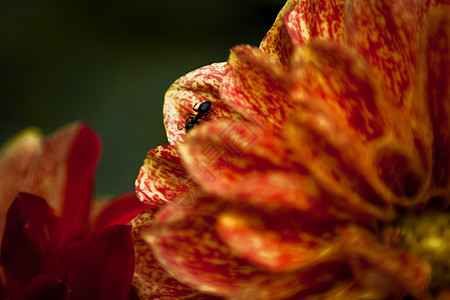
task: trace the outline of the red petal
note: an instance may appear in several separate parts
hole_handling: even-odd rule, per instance
[[[201,192],[200,188],[191,178],[182,165],[176,146],[169,145],[167,146],[160,146],[153,149],[147,153],[147,156],[136,180],[136,196],[142,201],[151,204],[164,204],[168,202],[174,203],[178,203],[192,190]]]
[[[167,136],[170,144],[175,145],[181,143],[184,139],[186,135],[186,130],[177,128],[184,128],[187,117],[191,117],[190,113],[196,114],[193,108],[196,104],[208,101],[212,101],[212,107],[209,113],[205,118],[206,121],[225,119],[233,119],[240,116],[231,110],[221,99],[219,93],[219,89],[223,79],[225,63],[215,63],[193,71],[176,80],[167,91],[165,95],[164,108],[164,120]]]
[[[70,287],[69,300],[90,299],[113,299],[123,300],[129,295],[134,268],[134,251],[131,236],[131,226],[125,225],[113,225],[94,232],[87,236],[80,246],[73,259],[69,272],[67,285]]]
[[[56,209],[56,214],[62,217],[62,225],[66,239],[86,230],[92,195],[92,187],[95,170],[100,154],[100,142],[96,134],[85,124],[75,123],[58,131],[47,139],[42,146],[42,151],[31,160],[21,186],[21,190],[38,195],[46,199],[50,205]]]
[[[67,300],[68,286],[63,282],[56,276],[52,274],[45,273],[38,276],[32,279],[27,285],[25,289],[25,295],[23,299],[30,300]]]
[[[23,180],[23,173],[28,164],[30,158],[41,147],[41,135],[35,128],[30,128],[19,133],[3,146],[0,153],[0,241],[2,236],[7,211],[19,190],[18,187],[21,180]]]
[[[127,224],[139,214],[148,209],[152,207],[142,202],[137,198],[135,193],[128,193],[110,201],[109,202],[106,207],[104,207],[97,217],[93,223],[93,228],[97,229],[114,225],[123,225]]]
[[[1,249],[1,263],[10,281],[16,281],[21,284],[24,284],[38,273],[42,260],[55,251],[60,242],[61,235],[59,229],[58,219],[54,216],[52,211],[44,199],[30,194],[23,193],[19,193],[8,211],[3,239]]]
[[[293,48],[288,32],[285,26],[285,21],[286,15],[298,5],[298,0],[288,0],[281,11],[279,13],[273,25],[262,41],[260,45],[260,49],[276,59],[283,65],[286,66],[288,65]]]
[[[158,209],[154,208],[142,213],[132,221],[132,235],[135,251],[135,270],[133,280],[133,285],[140,299],[182,299],[192,297],[198,298],[199,293],[178,281],[165,270],[160,265],[156,260],[148,244],[144,240],[142,235],[153,228],[154,216]]]
[[[228,62],[226,75],[221,86],[220,93],[225,102],[248,119],[264,128],[270,126],[280,127],[286,116],[293,106],[286,89],[286,75],[282,66],[267,54],[256,48],[248,46],[239,46],[232,49]]]
[[[50,256],[45,260],[43,262],[41,266],[41,273],[50,273],[56,275],[60,279],[65,282],[67,282],[69,270],[75,254],[79,247],[82,243],[82,236],[79,236],[80,240],[76,239],[70,241],[66,243],[60,247]]]

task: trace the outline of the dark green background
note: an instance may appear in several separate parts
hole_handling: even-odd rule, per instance
[[[0,0],[0,143],[27,126],[36,125],[47,134],[74,120],[85,120],[95,129],[102,139],[103,151],[97,174],[96,195],[113,195],[134,190],[134,181],[147,151],[158,145],[167,144],[162,118],[163,95],[174,80],[188,72],[202,66],[227,59],[230,48],[238,44],[258,45],[283,5],[285,0],[231,0],[155,1],[134,0],[128,1],[86,1]]]

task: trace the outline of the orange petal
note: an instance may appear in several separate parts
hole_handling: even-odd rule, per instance
[[[431,272],[429,265],[418,258],[409,253],[381,246],[370,233],[361,228],[355,227],[350,227],[342,232],[342,236],[345,250],[350,256],[354,271],[356,277],[361,284],[369,289],[379,291],[386,294],[383,296],[400,296],[413,295],[421,299],[425,299],[427,294],[428,286],[430,282]]]
[[[187,138],[184,144],[179,146],[183,161],[189,172],[194,177],[200,182],[207,192],[211,192],[217,194],[225,194],[240,180],[251,177],[251,175],[270,170],[270,168],[279,163],[282,158],[275,156],[277,147],[270,147],[259,146],[259,153],[250,152],[249,150],[257,140],[263,141],[260,127],[239,121],[231,121],[205,125]]]
[[[356,52],[342,44],[319,40],[312,40],[304,47],[299,49],[291,66],[293,85],[292,95],[298,101],[309,101],[309,97],[324,101],[335,113],[343,118],[347,123],[360,137],[364,141],[370,141],[380,137],[391,129],[392,125],[388,121],[393,118],[391,111],[379,91],[379,87],[365,62]]]
[[[6,214],[8,209],[19,191],[18,187],[24,172],[32,155],[40,149],[41,143],[41,133],[36,129],[30,128],[22,131],[5,144],[2,148],[0,154],[0,241],[2,237]]]
[[[158,146],[147,153],[147,156],[136,180],[136,196],[142,201],[151,204],[163,204],[169,202],[176,203],[192,189],[201,191],[197,184],[192,181],[191,176],[187,174],[181,162],[176,146],[172,145]]]
[[[263,51],[273,57],[283,65],[286,66],[288,65],[293,48],[288,32],[285,26],[285,21],[286,15],[298,5],[299,0],[288,0],[282,9],[279,13],[273,25],[266,35],[263,39],[259,47]]]
[[[449,50],[450,46],[450,11],[449,6],[441,6],[431,11],[427,21],[424,54],[425,59],[422,66],[423,80],[424,93],[423,98],[430,111],[434,142],[433,157],[433,184],[435,189],[442,190],[440,194],[448,194],[450,190],[450,72],[449,68],[450,62]]]
[[[318,185],[305,167],[291,163],[288,155],[285,150],[286,146],[279,136],[274,135],[270,132],[261,133],[258,126],[236,121],[234,122],[210,124],[201,128],[187,138],[184,144],[179,147],[183,161],[188,171],[201,185],[204,190],[209,193],[230,201],[245,202],[268,209],[284,209],[288,208],[307,212],[321,218],[332,218],[347,219],[351,216],[345,211],[330,204],[337,201],[337,194],[329,193]]]
[[[182,208],[174,206],[165,206],[157,217],[156,227],[143,237],[151,245],[155,255],[162,265],[172,273],[179,280],[201,291],[223,297],[235,299],[285,299],[303,291],[305,295],[316,294],[333,287],[340,280],[347,280],[350,274],[349,269],[345,264],[332,262],[311,267],[303,272],[271,272],[257,268],[246,261],[236,256],[232,250],[227,247],[218,236],[216,230],[216,216],[226,209],[234,209],[228,204],[223,204],[212,198],[201,198],[196,207],[190,208]]]
[[[214,203],[213,199],[202,198],[194,208],[182,208],[175,206],[165,206],[158,215],[155,227],[142,236],[151,247],[155,256],[162,266],[181,282],[204,293],[220,296],[230,297],[239,294],[239,291],[259,271],[241,259],[235,256],[222,242],[215,231],[215,217],[221,208],[220,204]]]
[[[92,196],[93,180],[100,153],[101,144],[97,134],[88,126],[81,123],[74,123],[59,130],[45,140],[42,145],[42,150],[30,160],[19,188],[20,190],[37,195],[45,199],[56,210],[56,215],[61,217],[63,230],[66,234],[65,238],[69,238],[87,229],[87,225]]]
[[[420,6],[419,1],[402,0],[396,1],[383,0],[371,1],[354,0],[346,5],[345,17],[347,42],[357,50],[377,72],[377,76],[381,77],[386,101],[399,107],[403,107],[406,100],[406,94],[411,85],[416,63],[415,53],[419,45],[419,38],[422,25],[419,18]]]
[[[159,265],[154,256],[149,246],[141,236],[146,232],[152,229],[155,214],[159,208],[152,208],[140,214],[131,222],[132,228],[132,236],[135,252],[135,270],[133,280],[133,285],[140,299],[182,299],[192,296],[198,296],[199,293],[178,281]]]
[[[297,6],[286,15],[286,27],[291,38],[291,42],[297,47],[302,45],[311,38],[316,37],[322,37],[339,41],[343,40],[344,36],[344,25],[343,21],[344,5],[344,0],[323,1],[311,1],[301,0]]]
[[[258,124],[263,128],[270,126],[278,128],[285,119],[287,114],[294,105],[287,94],[286,85],[286,75],[281,65],[267,54],[254,47],[248,46],[238,46],[232,49],[228,62],[226,75],[222,84],[220,93],[225,102],[248,119]]]
[[[339,246],[333,242],[334,228],[338,227],[337,222],[332,225],[328,222],[315,220],[306,214],[281,213],[276,215],[266,214],[261,209],[257,213],[246,211],[242,212],[230,211],[221,213],[218,217],[218,232],[224,242],[238,255],[256,265],[273,272],[292,271],[299,269],[304,269],[323,262],[338,259]]]
[[[335,195],[335,205],[345,205],[345,209],[354,213],[356,217],[363,212],[381,219],[388,219],[394,217],[394,212],[390,202],[394,200],[394,195],[380,182],[370,160],[371,154],[367,149],[344,123],[339,117],[320,101],[311,100],[298,109],[296,114],[286,126],[285,134],[286,146],[293,151],[290,160],[304,166],[318,183],[320,187]]]
[[[351,281],[351,274],[349,268],[345,264],[338,262],[331,262],[318,265],[311,268],[303,272],[290,272],[275,274],[271,276],[255,276],[249,283],[240,293],[235,299],[259,299],[263,300],[282,299],[313,299],[311,300],[332,299],[338,293],[347,287]],[[351,298],[341,298],[346,300]]]
[[[176,80],[167,91],[165,95],[164,108],[164,122],[168,139],[171,145],[175,145],[181,143],[186,135],[186,129],[178,129],[184,127],[187,118],[191,116],[189,113],[196,114],[193,108],[196,104],[208,101],[212,101],[212,107],[209,114],[205,116],[205,120],[233,119],[238,117],[239,115],[231,110],[221,99],[219,93],[220,86],[222,82],[225,70],[225,63],[215,63],[193,71]]]

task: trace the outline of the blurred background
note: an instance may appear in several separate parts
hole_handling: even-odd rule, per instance
[[[257,46],[271,26],[278,12],[284,4],[285,0],[177,0],[167,1],[133,0],[125,1],[57,0],[0,0],[0,144],[20,130],[33,125],[41,128],[44,133],[49,134],[68,123],[77,120],[83,120],[94,128],[102,140],[103,150],[96,178],[96,195],[101,196],[112,196],[134,190],[134,181],[147,151],[159,145],[168,144],[164,131],[162,110],[164,93],[177,78],[195,69],[208,64],[227,60],[230,48],[239,44],[249,44]]]

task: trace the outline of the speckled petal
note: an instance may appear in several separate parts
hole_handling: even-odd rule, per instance
[[[154,222],[154,217],[159,208],[152,208],[142,213],[131,222],[132,228],[132,236],[135,252],[135,270],[133,280],[133,285],[138,295],[141,300],[152,299],[183,299],[188,298],[197,299],[193,296],[200,296],[200,293],[181,283],[171,276],[167,271],[162,268],[156,260],[149,246],[142,237],[147,231],[151,230]]]
[[[291,38],[291,42],[297,47],[302,45],[313,37],[321,37],[340,41],[344,39],[344,24],[343,20],[344,4],[344,0],[330,0],[313,1],[301,0],[297,6],[286,15],[286,28]]]
[[[226,74],[222,84],[220,93],[225,102],[248,119],[257,124],[263,128],[270,127],[280,128],[287,115],[294,105],[287,92],[286,79],[286,74],[280,64],[267,54],[254,47],[248,46],[238,46],[232,49],[228,62]]]
[[[218,222],[217,226],[218,232],[222,239],[235,253],[256,265],[273,272],[292,271],[306,268],[339,258],[339,242],[334,239],[335,229],[339,227],[339,223],[335,222],[318,221],[307,214],[286,213],[278,214],[272,212],[268,213],[261,210],[257,212],[254,208],[252,211],[225,211],[218,216]]]
[[[309,97],[323,101],[332,109],[334,113],[342,117],[353,130],[359,135],[360,139],[367,142],[380,137],[388,132],[392,126],[388,121],[393,118],[392,111],[383,98],[378,85],[365,62],[356,52],[342,44],[321,40],[311,40],[308,44],[297,51],[291,66],[292,96],[298,102],[310,101]]]
[[[245,158],[249,154],[248,149],[257,140],[261,140],[262,132],[258,126],[239,121],[231,121],[205,125],[187,138],[183,145],[179,146],[183,161],[189,172],[193,176],[200,182],[207,192],[211,192],[216,193],[216,190],[222,188],[221,184],[225,184],[228,182],[234,183],[239,179],[246,176],[248,172],[255,171],[256,163],[250,158]],[[259,169],[268,169],[272,163],[270,157],[271,156],[270,149],[266,149],[266,153],[261,153],[260,156],[266,156],[265,159],[260,159]],[[226,188],[232,188],[229,183]],[[274,160],[278,159],[275,155]]]
[[[212,107],[209,114],[205,117],[205,121],[238,118],[240,116],[231,110],[220,98],[219,91],[223,78],[225,70],[225,63],[216,63],[198,69],[187,74],[175,81],[167,91],[165,95],[164,108],[164,122],[168,139],[171,145],[175,145],[181,143],[184,139],[186,135],[185,124],[187,118],[192,117],[188,113],[197,114],[193,109],[194,105],[207,101],[212,101]],[[204,121],[200,120],[201,124]]]
[[[62,217],[61,225],[67,239],[86,230],[88,221],[93,189],[93,181],[101,150],[101,144],[98,136],[88,125],[77,122],[68,125],[51,135],[43,141],[41,151],[36,152],[30,160],[20,183],[19,190],[42,197],[54,208],[57,216]]]
[[[167,145],[165,146],[158,146],[147,153],[147,156],[136,180],[136,195],[140,200],[149,204],[164,204],[168,202],[177,203],[187,194],[194,190],[201,191],[200,187],[192,180],[191,175],[187,174],[181,162],[176,145]]]
[[[352,0],[346,6],[345,17],[347,42],[356,48],[371,65],[375,67],[377,74],[382,80],[384,93],[387,101],[399,107],[403,107],[407,97],[407,92],[411,85],[416,62],[415,53],[418,49],[421,26],[418,16],[420,1],[401,0],[397,1],[383,0],[372,1]]]
[[[279,13],[273,25],[266,35],[263,39],[259,47],[263,51],[273,57],[283,65],[286,66],[288,65],[293,48],[288,32],[285,26],[285,21],[286,15],[298,5],[299,0],[288,0],[282,9]]]
[[[348,254],[356,277],[360,284],[370,289],[384,293],[385,297],[391,296],[394,297],[412,295],[420,299],[429,299],[427,293],[428,286],[431,278],[431,271],[429,265],[413,255],[409,253],[396,249],[390,249],[379,244],[372,235],[363,229],[358,227],[348,227],[342,234],[342,240],[344,243],[344,249]]]

